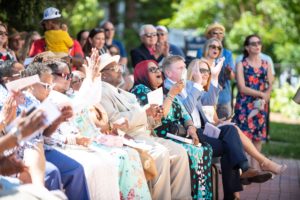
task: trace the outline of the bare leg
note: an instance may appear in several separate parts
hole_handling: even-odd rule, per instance
[[[44,144],[40,143],[36,145],[36,148],[31,148],[25,149],[24,154],[24,162],[27,167],[28,165],[28,171],[30,175],[32,184],[43,186],[44,186],[45,165],[45,159],[43,145]]]
[[[258,150],[255,146],[250,140],[250,139],[245,136],[241,130],[237,127],[238,132],[244,148],[247,153],[258,162],[262,169],[263,170],[270,171],[274,173],[275,174],[279,174],[283,172],[286,168],[288,166],[284,165],[280,165],[272,161],[266,157],[261,153],[260,152],[261,148],[261,144],[257,144]]]

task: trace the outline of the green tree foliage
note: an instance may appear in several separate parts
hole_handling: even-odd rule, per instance
[[[300,30],[299,19],[300,21],[300,5],[298,0],[288,0],[284,1],[278,0],[254,0],[250,1],[244,0],[203,0],[199,1],[189,0],[181,0],[180,2],[171,4],[176,11],[171,18],[167,18],[161,21],[161,23],[178,28],[197,28],[200,33],[203,33],[207,25],[216,21],[222,23],[226,28],[226,43],[227,47],[237,53],[241,52],[244,39],[248,34],[257,33],[262,37],[264,45],[264,51],[268,54],[272,56],[275,62],[286,63],[293,63],[294,67],[300,69],[300,48],[299,44],[300,40],[299,36]]]
[[[98,0],[79,0],[81,1],[76,1],[76,3],[67,5],[66,7],[62,9],[62,12],[64,19],[67,23],[69,27],[69,33],[74,37],[76,37],[76,35],[79,31],[83,29],[87,29],[89,30],[95,27],[99,27],[99,22],[103,19],[104,15],[104,10],[102,9]]]
[[[0,20],[8,24],[10,28],[14,27],[15,29],[24,31],[38,30],[41,28],[40,24],[43,14],[44,9],[51,6],[56,7],[60,10],[68,5],[72,4],[77,0],[63,0],[59,1],[51,0],[0,0],[0,6],[1,10],[0,15]]]

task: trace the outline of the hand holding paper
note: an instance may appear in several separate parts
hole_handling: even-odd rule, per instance
[[[161,87],[157,89],[148,93],[147,96],[149,105],[150,104],[156,104],[160,106],[161,105],[163,105],[163,92],[162,87]]]

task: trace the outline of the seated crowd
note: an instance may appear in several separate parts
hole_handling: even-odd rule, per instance
[[[180,199],[213,199],[213,188],[211,168],[213,157],[220,157],[224,195],[224,199],[239,199],[239,192],[243,190],[243,185],[266,182],[274,175],[281,173],[287,168],[270,160],[260,153],[250,140],[237,125],[216,117],[216,111],[220,90],[219,78],[226,58],[222,57],[222,42],[215,38],[208,39],[203,49],[203,57],[186,63],[181,49],[168,42],[168,31],[165,26],[142,25],[139,33],[141,45],[130,52],[134,71],[131,75],[127,67],[128,61],[125,49],[121,41],[114,39],[115,28],[111,22],[106,22],[90,31],[83,30],[78,33],[77,40],[70,38],[66,26],[60,23],[61,13],[55,8],[46,8],[42,22],[46,37],[34,37],[36,33],[28,34],[22,47],[15,51],[8,48],[7,25],[0,23],[0,97],[0,197],[4,199],[18,198],[29,199],[69,199],[73,200],[104,199],[153,199],[157,200]],[[149,93],[161,88],[162,105],[149,103]],[[246,153],[260,164],[260,169],[255,169],[250,166]],[[22,87],[33,76],[38,77],[38,81]],[[216,129],[220,130],[219,135],[215,136],[210,135]],[[11,84],[18,82],[18,89],[12,89]],[[207,129],[208,122],[213,128]],[[174,135],[178,136],[181,140],[175,139]],[[54,119],[49,119],[58,112]],[[187,139],[192,142],[183,142]]]

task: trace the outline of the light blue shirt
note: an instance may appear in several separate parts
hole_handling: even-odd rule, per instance
[[[220,91],[218,100],[218,104],[227,104],[231,102],[231,89],[230,80],[225,80],[224,85],[222,85],[223,89]],[[225,59],[225,60],[222,67],[222,70],[225,70],[225,66],[226,68],[227,66],[231,68],[231,70],[235,71],[235,67],[232,56],[232,52],[230,50],[223,48],[222,54],[222,58],[224,55]],[[201,58],[203,54],[203,50],[202,49],[198,49],[197,54],[197,58]],[[219,77],[219,83],[219,84],[223,83],[220,80],[222,77]],[[219,74],[222,75],[222,73]],[[224,78],[224,75],[223,76]]]

